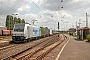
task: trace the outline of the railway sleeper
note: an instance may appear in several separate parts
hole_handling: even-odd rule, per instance
[[[27,47],[29,47],[28,45]],[[55,37],[55,36],[54,35],[54,37]],[[21,47],[21,49],[22,49],[22,48]],[[16,53],[14,55],[17,53],[13,52]]]
[[[63,42],[64,40],[62,40],[62,42],[59,43],[57,42],[55,44],[53,44],[54,46],[49,49],[46,47],[46,49],[48,49],[48,50],[46,50],[46,52],[45,51],[43,52],[42,53],[41,52],[38,52],[37,54],[30,58],[30,60],[42,60],[42,58],[47,54],[48,54],[50,51],[53,50],[56,46]],[[40,55],[39,53],[41,53]],[[56,45],[55,45],[56,44]],[[39,55],[38,55],[39,54]]]
[[[25,53],[24,56],[22,53],[21,56],[14,58],[20,60],[26,58],[25,56],[28,56],[29,57],[33,54],[37,52],[42,49],[46,47],[46,43],[45,46],[43,45],[45,47],[37,48],[36,49],[34,48],[36,51],[36,52],[35,51],[34,53],[32,48],[29,53]],[[48,45],[47,44],[47,46],[48,46]],[[39,47],[39,46],[38,45],[38,47]],[[31,53],[30,54],[30,52],[31,52]],[[23,56],[22,57],[22,55],[23,55]]]
[[[32,60],[42,60],[42,57],[43,59],[45,55],[46,55],[58,45],[62,42],[60,41],[57,42],[49,46],[38,52],[29,59]]]
[[[41,50],[47,46],[41,47],[37,46],[39,47],[35,47],[32,49],[29,50],[31,51],[27,51],[24,55],[22,54],[21,56],[14,58],[19,60],[23,59],[27,58],[25,57],[28,56],[28,58],[32,56],[33,54],[39,52],[37,51]],[[23,55],[23,56],[22,57],[22,55]]]

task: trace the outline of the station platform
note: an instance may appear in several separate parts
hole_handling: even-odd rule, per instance
[[[70,38],[62,47],[61,45],[57,46],[54,50],[50,51],[52,52],[50,53],[42,60],[90,60],[90,43],[88,42],[77,40],[76,39],[76,38],[68,35],[69,39]]]

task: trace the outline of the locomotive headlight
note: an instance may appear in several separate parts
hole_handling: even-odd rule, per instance
[[[14,39],[15,39],[15,37],[11,37]]]
[[[24,37],[21,37],[21,39],[24,39]]]
[[[16,36],[16,34],[12,34],[12,36]]]

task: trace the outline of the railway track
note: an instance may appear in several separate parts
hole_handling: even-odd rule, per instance
[[[27,58],[27,60],[31,59],[29,60],[42,60],[42,58],[43,58],[51,51],[57,46],[63,42],[64,40],[65,39],[61,39],[56,42],[46,47],[33,55],[28,59]]]
[[[58,41],[58,38],[57,38],[58,36],[55,36],[53,39],[50,39],[44,42],[43,42],[40,44],[32,48],[33,48],[19,55],[16,56],[12,58],[17,60],[22,60],[23,59],[24,60],[24,59],[27,59],[32,56],[32,55],[41,50],[44,49],[46,47],[56,42],[56,41]],[[57,37],[55,38],[55,37]],[[57,39],[56,38],[57,38]],[[56,40],[55,40],[56,39]],[[53,42],[52,42],[53,41]]]
[[[11,44],[7,46],[5,46],[0,48],[0,51],[3,50],[16,46],[18,44]]]
[[[67,39],[68,38],[64,35],[58,36],[58,34],[50,37],[47,37],[47,38],[34,41],[28,43],[22,44],[16,45],[18,46],[13,45],[10,47],[5,48],[1,50],[0,51],[0,60],[42,60],[42,58],[52,50],[58,45],[63,42],[63,41]]]
[[[12,48],[8,47],[10,48],[5,48],[0,51],[0,59],[2,60],[6,60],[4,59],[8,60],[12,57],[16,56],[21,53],[26,51],[27,50],[32,48],[36,46],[45,41],[47,41],[52,38],[56,36],[53,36],[49,38],[47,36],[47,39],[40,40],[36,41],[33,43],[29,43],[21,44],[16,46],[10,47]]]

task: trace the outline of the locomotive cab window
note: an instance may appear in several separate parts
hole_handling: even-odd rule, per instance
[[[24,27],[25,25],[24,24],[20,25],[22,24],[18,25],[19,24],[15,25],[14,31],[24,32],[22,31],[24,31]]]

